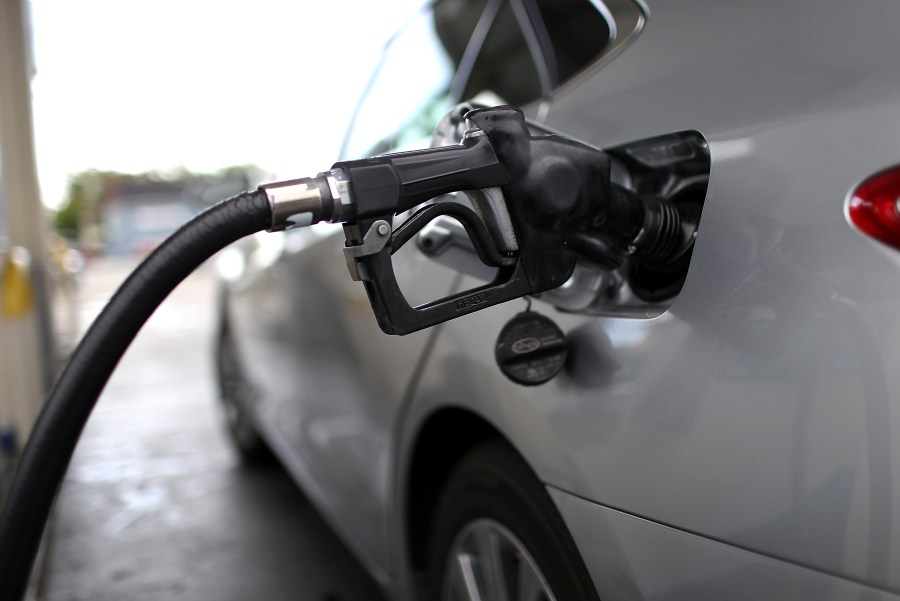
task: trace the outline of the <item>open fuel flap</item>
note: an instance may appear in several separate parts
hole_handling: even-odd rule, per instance
[[[683,239],[688,241],[673,252],[662,253],[661,257],[630,255],[619,267],[600,266],[586,259],[579,259],[573,274],[559,287],[535,296],[563,311],[602,315],[652,317],[665,311],[680,292],[687,274],[708,185],[710,164],[708,146],[702,135],[695,131],[682,131],[604,149],[611,160],[611,180],[645,199],[657,199],[677,210],[678,226],[683,229]],[[442,265],[485,281],[491,281],[495,271],[480,260],[463,225],[453,217],[445,216],[433,220],[417,235],[416,244],[421,252]],[[488,189],[454,193],[456,202],[476,207],[490,201],[491,194],[499,192]],[[458,133],[455,125],[445,120],[439,125],[435,135],[435,142],[442,145]],[[544,133],[548,130],[529,122],[532,131]]]

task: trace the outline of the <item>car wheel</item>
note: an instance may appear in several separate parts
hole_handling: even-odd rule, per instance
[[[443,490],[434,519],[430,544],[427,584],[430,599],[436,601],[598,601],[589,576],[570,536],[544,487],[518,453],[503,441],[495,440],[481,444],[466,454],[454,470]]]
[[[240,362],[235,342],[227,329],[223,327],[216,348],[216,367],[220,392],[219,397],[222,405],[228,433],[231,440],[243,459],[249,463],[271,462],[273,456],[269,448],[258,432],[252,418],[250,406],[253,390],[246,380]]]

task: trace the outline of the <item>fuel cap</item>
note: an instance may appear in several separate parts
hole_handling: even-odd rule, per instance
[[[529,310],[518,314],[509,321],[501,330],[496,343],[495,357],[501,371],[513,382],[527,386],[533,386],[545,383],[557,375],[564,366],[567,354],[567,345],[564,333],[560,329],[552,320]]]

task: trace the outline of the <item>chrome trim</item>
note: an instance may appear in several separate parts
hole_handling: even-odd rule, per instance
[[[343,169],[337,168],[329,171],[325,173],[327,183],[335,204],[331,222],[335,223],[349,220],[352,216],[352,206],[353,202],[350,190],[350,181]]]
[[[332,199],[324,199],[319,185],[322,174],[314,178],[309,177],[270,183],[260,185],[259,189],[265,193],[271,208],[272,219],[271,226],[268,231],[275,232],[296,227],[303,227],[329,218],[331,209],[328,205]]]
[[[617,26],[613,14],[606,5],[603,0],[589,0],[594,7],[598,10],[607,22],[609,31],[608,43],[613,44],[617,37]]]

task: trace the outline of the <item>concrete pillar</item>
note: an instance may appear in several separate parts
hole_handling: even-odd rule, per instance
[[[15,311],[0,318],[4,320],[0,342],[0,360],[6,364],[2,375],[7,381],[0,384],[0,415],[13,422],[0,427],[14,427],[20,441],[24,440],[39,410],[55,367],[55,353],[47,292],[49,288],[46,267],[46,218],[40,199],[35,162],[30,85],[32,75],[31,30],[27,0],[0,0],[0,161],[4,219],[9,248],[22,247],[30,259],[29,277],[34,302],[29,312]]]

